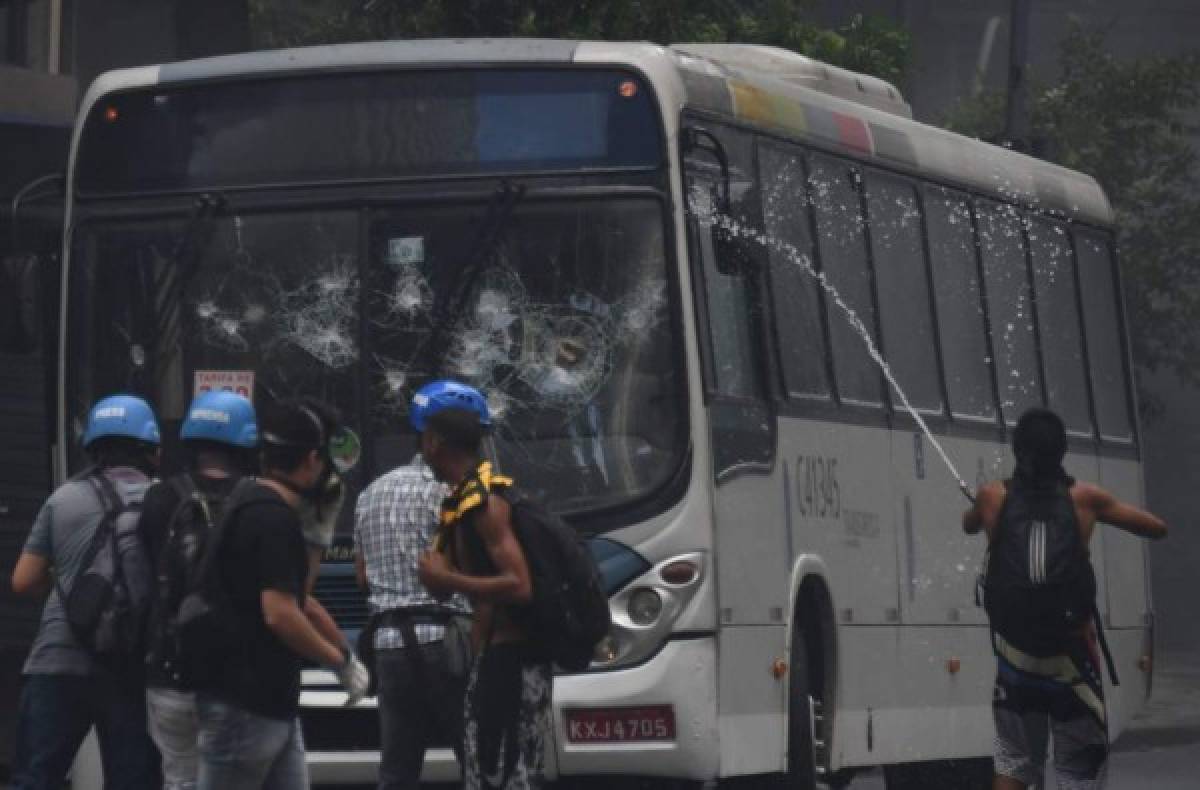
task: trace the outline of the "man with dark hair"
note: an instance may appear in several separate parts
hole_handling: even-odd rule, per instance
[[[421,452],[439,480],[454,486],[442,509],[443,530],[453,562],[442,552],[427,552],[418,563],[421,581],[435,594],[463,593],[470,599],[474,613],[472,638],[477,650],[466,689],[463,758],[464,789],[473,790],[485,787],[521,790],[542,787],[545,740],[549,726],[553,676],[549,663],[536,652],[514,609],[532,600],[532,582],[529,568],[512,523],[512,509],[502,495],[491,495],[513,483],[493,471],[490,463],[480,458],[481,441],[491,423],[486,401],[477,390],[453,381],[434,381],[416,394],[411,420],[420,432]]]
[[[137,671],[124,678],[99,665],[75,637],[67,621],[62,595],[70,592],[85,563],[88,548],[105,515],[104,490],[114,491],[126,508],[140,503],[158,464],[160,436],[157,421],[149,405],[139,397],[118,394],[98,401],[90,412],[82,443],[95,467],[59,487],[40,509],[12,575],[12,588],[17,594],[42,596],[48,593],[39,628],[23,671],[25,678],[21,695],[13,777],[14,790],[45,790],[62,787],[80,744],[92,725],[97,729],[106,787],[150,790],[158,786],[157,755],[147,733],[142,677]]]
[[[364,694],[368,677],[323,607],[305,591],[309,564],[297,510],[303,498],[315,496],[314,490],[327,475],[327,437],[322,420],[303,403],[284,403],[266,416],[260,428],[262,477],[254,491],[239,502],[226,523],[226,531],[217,550],[217,572],[241,631],[241,643],[223,665],[212,684],[198,691],[199,755],[198,787],[202,790],[290,790],[309,786],[298,709],[301,663],[304,658],[333,669],[349,692],[351,704]]]
[[[1123,502],[1099,486],[1074,481],[1062,468],[1068,441],[1061,418],[1049,410],[1037,408],[1023,413],[1013,433],[1014,473],[1011,480],[991,482],[981,488],[973,506],[963,515],[963,528],[969,535],[984,531],[990,541],[984,594],[998,666],[993,705],[996,733],[994,790],[1022,790],[1030,785],[1041,786],[1048,735],[1054,735],[1054,763],[1061,787],[1097,788],[1103,785],[1108,755],[1106,712],[1097,643],[1099,624],[1095,619],[1095,580],[1086,549],[1098,521],[1142,537],[1165,538],[1167,525],[1153,514]]]
[[[187,471],[152,486],[147,492],[138,528],[157,582],[148,628],[146,705],[150,732],[162,757],[163,790],[194,790],[197,780],[197,720],[195,704],[195,681],[186,671],[187,656],[182,655],[173,619],[197,572],[205,544],[219,523],[225,504],[239,480],[257,470],[258,427],[254,408],[248,399],[231,392],[209,391],[194,398],[181,425],[180,439],[187,456]]]
[[[463,680],[449,675],[444,638],[450,615],[467,613],[466,601],[457,595],[442,604],[422,586],[417,575],[418,558],[431,548],[438,525],[441,502],[448,492],[418,452],[411,461],[380,476],[358,497],[355,525],[356,569],[360,586],[368,590],[372,616],[366,637],[373,640],[375,673],[378,680],[381,755],[378,790],[417,790],[427,745],[451,743],[457,753],[461,752]],[[421,408],[415,401],[409,417],[417,428]],[[365,661],[368,649],[362,648]]]

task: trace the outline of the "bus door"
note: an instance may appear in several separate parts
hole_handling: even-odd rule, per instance
[[[719,614],[718,671],[722,775],[734,775],[782,770],[781,757],[785,752],[783,719],[786,685],[771,677],[772,662],[786,655],[784,622],[788,612],[789,561],[783,497],[776,465],[776,421],[764,392],[760,272],[753,258],[762,252],[722,236],[713,226],[716,211],[751,227],[759,227],[751,138],[741,132],[705,125],[726,162],[719,167],[709,150],[688,151],[687,176],[690,247],[709,421],[715,530],[714,551]]]

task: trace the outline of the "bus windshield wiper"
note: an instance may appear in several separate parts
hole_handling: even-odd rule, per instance
[[[226,206],[227,201],[223,194],[216,192],[206,192],[197,197],[184,227],[176,239],[169,256],[171,266],[165,267],[155,283],[154,292],[161,295],[157,303],[163,308],[158,311],[158,337],[168,337],[173,324],[178,318],[178,297],[195,275],[198,262],[207,248],[215,229],[215,219]]]
[[[479,277],[491,262],[508,221],[517,205],[525,195],[526,187],[522,184],[514,184],[505,180],[497,189],[490,200],[485,215],[474,240],[468,258],[440,309],[436,311],[433,329],[427,347],[432,369],[438,365],[438,360],[443,356],[446,333],[458,320]]]

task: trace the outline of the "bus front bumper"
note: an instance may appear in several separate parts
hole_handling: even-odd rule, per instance
[[[707,636],[668,641],[653,658],[632,668],[555,677],[554,693],[554,723],[546,760],[547,776],[588,775],[660,776],[703,780],[717,776],[719,757],[717,722],[715,637]],[[352,708],[344,707],[345,697],[328,671],[307,671],[301,703],[309,768],[313,784],[377,782],[379,761],[377,712],[374,700],[367,700]],[[666,707],[670,709],[674,732],[670,739],[649,730],[644,741],[635,733],[619,738],[605,728],[597,740],[595,728],[584,739],[579,725],[570,726],[581,715],[593,718],[624,709],[632,711]],[[428,750],[421,779],[431,782],[454,782],[460,775],[451,749]]]

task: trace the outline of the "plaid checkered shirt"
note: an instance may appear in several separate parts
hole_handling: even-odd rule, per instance
[[[369,590],[368,605],[372,613],[398,608],[421,607],[451,608],[464,612],[470,611],[466,601],[458,594],[446,601],[438,601],[425,590],[417,576],[417,562],[420,555],[429,549],[437,527],[440,507],[448,489],[437,481],[428,466],[418,453],[409,464],[398,467],[378,478],[359,495],[355,513],[355,547],[365,566]],[[405,644],[399,628],[380,628],[375,634],[376,649],[400,648]],[[444,632],[443,626],[431,624],[415,624],[415,630],[418,643],[425,643],[441,639]]]

